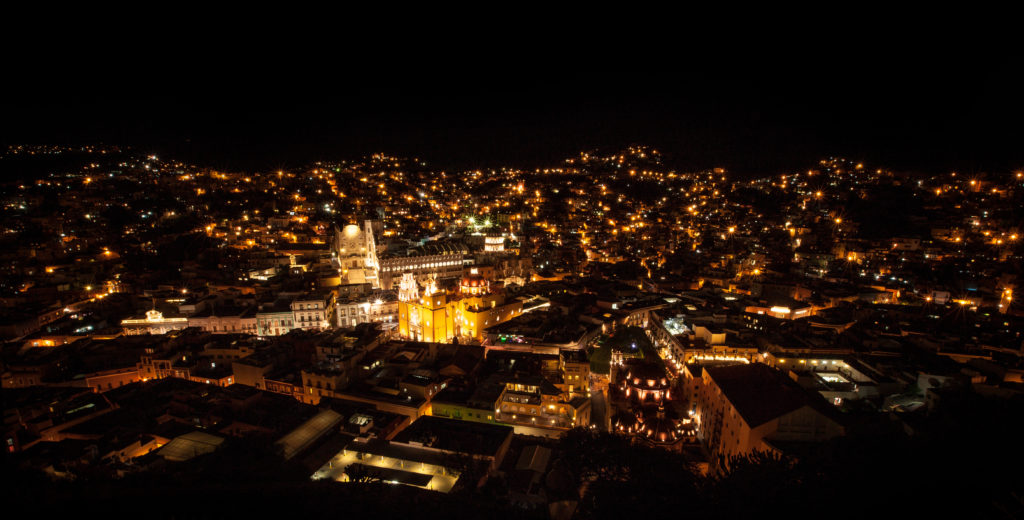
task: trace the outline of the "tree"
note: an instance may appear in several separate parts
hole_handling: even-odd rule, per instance
[[[580,512],[584,517],[609,518],[650,518],[665,517],[665,511],[676,512],[692,508],[698,499],[697,493],[699,480],[688,459],[683,455],[658,448],[635,444],[626,436],[578,428],[569,431],[561,441],[562,459],[575,476],[582,493],[580,500]]]
[[[353,463],[346,467],[343,471],[349,482],[364,484],[368,483],[377,482],[381,480],[380,472],[369,466],[357,463]]]

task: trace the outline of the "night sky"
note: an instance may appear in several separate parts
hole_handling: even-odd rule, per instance
[[[639,61],[590,55],[581,61],[566,53],[538,60],[522,57],[483,60],[480,55],[447,61],[423,54],[395,62],[367,59],[312,69],[305,62],[277,69],[252,60],[158,61],[149,66],[66,61],[42,73],[23,74],[3,86],[1,140],[5,143],[122,144],[226,169],[273,169],[300,165],[313,160],[355,157],[376,152],[419,157],[431,164],[444,167],[531,166],[548,164],[590,148],[617,149],[629,144],[651,144],[667,153],[673,166],[684,168],[724,167],[743,175],[798,170],[832,153],[902,170],[1002,171],[1024,167],[1024,96],[1020,96],[1019,63],[1012,57],[949,46],[940,48],[846,54],[829,59],[798,57],[780,49],[723,58],[695,59],[690,54],[663,51]]]

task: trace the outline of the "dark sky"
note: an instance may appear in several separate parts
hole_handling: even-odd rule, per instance
[[[321,158],[345,158],[379,151],[420,157],[435,165],[467,166],[534,165],[570,156],[583,149],[645,143],[662,148],[681,167],[723,166],[742,173],[772,173],[801,168],[823,156],[838,154],[900,169],[994,171],[1024,167],[1024,101],[1017,58],[954,45],[930,49],[914,47],[821,57],[800,56],[778,49],[701,59],[665,48],[640,60],[591,52],[583,61],[567,53],[532,60],[538,54],[502,59],[477,54],[450,61],[419,54],[395,62],[364,57],[309,68],[304,62],[285,67],[262,66],[259,60],[217,56],[197,63],[187,59],[93,65],[89,60],[69,59],[42,73],[18,74],[2,88],[0,140],[6,143],[118,143],[227,168],[277,169]]]

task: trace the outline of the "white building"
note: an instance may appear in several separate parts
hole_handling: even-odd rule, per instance
[[[379,288],[379,262],[377,256],[371,221],[366,220],[362,229],[354,224],[350,224],[341,229],[335,228],[335,236],[333,250],[343,284],[369,283],[375,288]]]
[[[387,323],[397,327],[398,319],[398,300],[392,297],[383,299],[376,296],[364,296],[335,304],[338,327],[351,327],[361,323],[375,322],[385,324],[385,331],[388,327]]]
[[[163,334],[175,330],[185,329],[188,325],[188,318],[183,317],[169,318],[165,318],[161,312],[154,309],[146,312],[146,317],[143,319],[126,319],[121,322],[125,335],[155,334]]]
[[[334,312],[334,301],[333,292],[328,292],[323,295],[308,295],[296,299],[290,304],[293,315],[294,328],[305,330],[323,330],[331,327],[331,319]]]

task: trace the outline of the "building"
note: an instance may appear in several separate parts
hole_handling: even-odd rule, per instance
[[[301,371],[301,378],[305,383],[302,401],[311,404],[318,404],[325,395],[334,396],[336,392],[348,385],[349,379],[349,372],[341,364],[328,364],[322,363],[316,366]]]
[[[342,284],[356,284],[369,283],[375,288],[380,288],[379,277],[380,267],[377,255],[371,220],[366,220],[362,229],[357,224],[349,224],[340,229],[335,226],[335,237],[332,247],[340,275]]]
[[[358,437],[319,469],[311,478],[345,481],[355,480],[360,474],[370,479],[418,487],[445,493],[449,492],[460,478],[469,477],[477,481],[462,484],[471,488],[479,486],[486,477],[500,466],[511,444],[513,429],[506,426],[464,422],[427,416],[419,419],[391,440],[365,436]]]
[[[589,397],[590,363],[585,350],[580,350],[564,350],[560,351],[560,359],[564,380],[568,387],[571,396]]]
[[[331,327],[331,321],[335,314],[334,305],[334,291],[326,291],[318,295],[308,294],[291,301],[290,308],[293,314],[293,328],[304,330],[323,330]]]
[[[837,421],[835,410],[817,394],[807,392],[781,372],[764,364],[755,363],[704,368],[695,411],[698,438],[704,442],[712,458],[712,466],[721,470],[727,468],[731,459],[759,452],[781,453],[780,442],[819,442],[844,434],[844,426]]]
[[[376,295],[365,295],[344,300],[340,300],[335,303],[336,320],[339,327],[353,327],[361,323],[381,323],[386,330],[397,326],[398,318],[398,300],[396,294],[392,291],[385,291]]]
[[[692,439],[692,433],[688,427],[692,421],[679,416],[678,397],[673,381],[663,363],[633,358],[616,363],[608,393],[609,410],[612,431],[632,436],[634,440],[649,445],[675,450],[681,449],[683,443]]]
[[[380,287],[386,289],[397,289],[405,273],[412,273],[418,283],[426,285],[431,280],[440,280],[461,277],[465,263],[464,258],[469,251],[464,245],[456,243],[436,243],[413,251],[409,254],[392,254],[380,259]]]
[[[504,380],[504,391],[499,396],[497,409],[495,411],[496,420],[511,424],[520,424],[539,428],[568,429],[578,426],[590,426],[590,402],[588,398],[578,397],[570,399],[566,392],[541,376],[517,376]]]
[[[759,303],[755,305],[749,305],[744,308],[744,312],[771,316],[776,318],[793,320],[808,317],[814,315],[815,311],[813,306],[805,302],[791,299],[770,303]]]
[[[428,284],[421,298],[419,288],[413,273],[406,273],[403,277],[399,293],[398,311],[399,333],[401,337],[418,341],[448,343],[457,338],[479,341],[483,340],[485,328],[502,323],[522,314],[523,300],[513,299],[507,301],[503,291],[492,291],[488,281],[471,269],[470,274],[463,278],[456,293],[452,294],[438,291],[433,283]]]
[[[197,327],[208,332],[223,334],[230,333],[239,333],[256,334],[258,321],[255,307],[220,306],[216,307],[211,306],[194,314],[188,318],[188,326]]]
[[[463,421],[507,424],[514,427],[517,434],[557,438],[573,427],[590,425],[591,404],[586,383],[578,384],[573,376],[588,377],[576,364],[580,358],[564,359],[554,355],[549,356],[512,352],[499,352],[492,355],[502,358],[503,370],[490,375],[474,387],[450,388],[444,390],[433,397],[431,415],[458,419]]]
[[[126,335],[155,334],[163,334],[175,330],[180,330],[188,327],[188,318],[180,317],[165,318],[161,312],[154,309],[146,312],[144,320],[135,318],[122,320],[121,325]]]
[[[484,252],[503,252],[505,249],[505,237],[499,234],[488,234],[484,239]]]
[[[786,373],[799,384],[809,390],[818,392],[829,402],[840,407],[847,401],[884,397],[902,392],[904,384],[853,358],[839,354],[789,354],[780,353],[766,353],[764,362]]]
[[[264,305],[256,315],[257,323],[257,334],[260,336],[277,336],[286,334],[292,330],[295,326],[295,314],[291,307],[291,303],[286,300],[280,299],[270,304]]]

